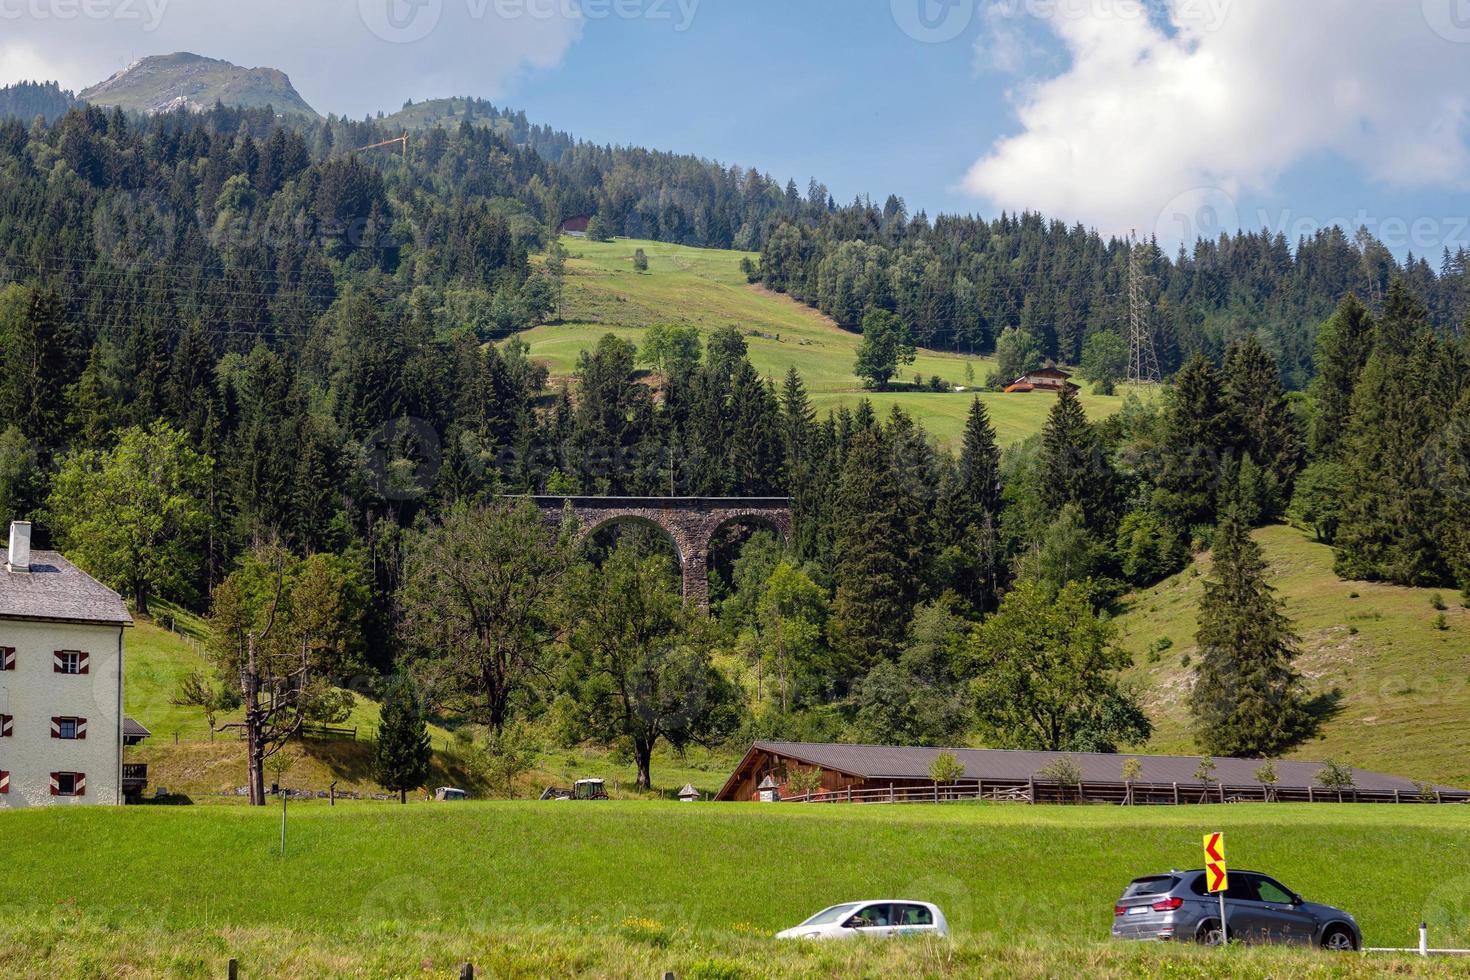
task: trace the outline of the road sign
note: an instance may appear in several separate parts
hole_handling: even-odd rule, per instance
[[[1229,935],[1225,895],[1228,888],[1228,873],[1224,833],[1218,832],[1203,836],[1206,871],[1206,884],[1210,894],[1219,894],[1221,927],[1220,931],[1221,945],[1228,945]]]
[[[1208,891],[1212,894],[1226,891],[1228,887],[1228,870],[1226,860],[1225,842],[1223,832],[1204,835],[1204,849]]]

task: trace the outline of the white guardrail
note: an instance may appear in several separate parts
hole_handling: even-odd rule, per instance
[[[1428,930],[1427,923],[1421,923],[1419,929],[1419,944],[1417,948],[1388,948],[1364,947],[1363,953],[1377,953],[1414,954],[1422,957],[1441,956],[1457,956],[1470,957],[1470,949],[1439,949],[1431,948],[1428,943]]]

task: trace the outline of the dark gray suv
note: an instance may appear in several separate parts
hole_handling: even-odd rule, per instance
[[[1342,910],[1305,901],[1301,896],[1262,873],[1230,870],[1225,905],[1230,941],[1299,944],[1340,951],[1353,951],[1361,948],[1362,934],[1354,918]],[[1179,871],[1139,878],[1131,882],[1114,908],[1113,937],[1117,939],[1193,941],[1208,945],[1218,945],[1222,938],[1219,895],[1208,895],[1204,870]]]

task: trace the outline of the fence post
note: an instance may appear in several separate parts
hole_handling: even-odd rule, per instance
[[[1427,922],[1421,921],[1419,932],[1419,955],[1424,958],[1428,958]]]
[[[1308,796],[1308,803],[1315,803],[1314,794],[1314,789],[1310,784],[1307,788]]]
[[[460,980],[474,980],[475,972],[473,965],[470,963],[466,963],[461,966],[459,973]]]
[[[228,980],[238,980],[238,961],[232,957],[228,962],[227,967],[227,974]]]
[[[1177,781],[1173,783],[1173,793],[1174,805],[1179,806],[1181,802],[1178,782]]]
[[[1028,802],[1032,805],[1036,805],[1036,785],[1034,777],[1028,777]]]

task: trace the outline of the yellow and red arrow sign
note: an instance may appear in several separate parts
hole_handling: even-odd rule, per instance
[[[1212,894],[1226,891],[1228,887],[1228,871],[1226,861],[1225,839],[1223,833],[1217,832],[1203,836],[1208,892]]]

